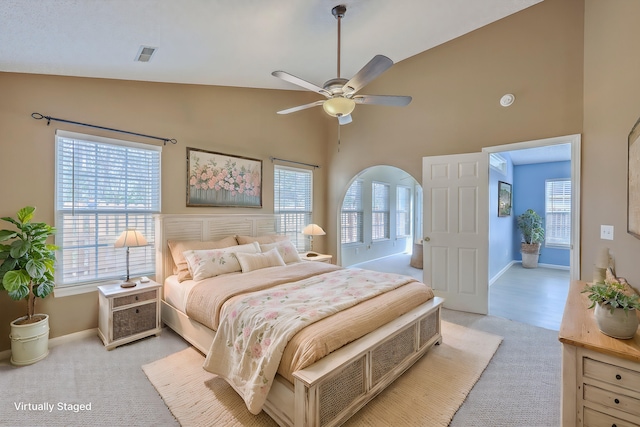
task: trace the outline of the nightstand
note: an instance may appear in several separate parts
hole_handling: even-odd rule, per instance
[[[118,284],[98,286],[99,296],[99,321],[98,334],[107,349],[111,350],[116,347],[151,335],[157,335],[161,334],[160,317],[160,284],[153,281],[141,283],[132,288],[123,288]]]
[[[308,252],[300,254],[300,258],[303,260],[310,261],[315,261],[319,262],[332,263],[332,255],[322,254],[316,254],[316,256],[309,256],[309,254],[314,253],[316,252]]]

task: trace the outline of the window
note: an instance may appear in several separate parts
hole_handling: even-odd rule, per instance
[[[356,180],[350,186],[345,196],[343,203],[341,215],[341,244],[356,243],[363,243],[363,214],[362,192],[363,182],[360,180]]]
[[[568,179],[545,180],[545,246],[564,248],[569,248],[571,240],[571,181]]]
[[[57,255],[56,281],[57,287],[69,287],[98,282],[121,279],[126,273],[126,249],[114,248],[114,242],[123,230],[135,228],[146,237],[149,246],[132,248],[130,252],[130,272],[132,277],[153,274],[155,268],[154,227],[153,214],[160,212],[160,161],[161,147],[68,132],[58,131],[56,135],[56,189],[55,200],[56,222],[56,245],[60,248]]]
[[[303,228],[312,222],[312,170],[280,166],[274,166],[274,212],[277,217],[277,233],[287,235],[299,251],[309,251],[309,239],[301,233]]]
[[[411,235],[411,188],[403,186],[397,186],[396,211],[396,235],[400,237],[405,237]]]
[[[507,163],[504,157],[503,158],[500,154],[494,153],[490,153],[489,158],[489,163],[491,168],[498,172],[502,174],[506,174],[507,172]]]
[[[372,182],[372,240],[389,239],[389,229],[390,231],[389,220],[390,213],[389,202],[389,185],[384,183]]]

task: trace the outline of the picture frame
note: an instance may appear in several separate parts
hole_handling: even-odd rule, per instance
[[[262,207],[262,160],[187,147],[187,184],[186,207]]]
[[[638,119],[634,125],[628,137],[628,166],[627,189],[627,200],[628,204],[627,221],[627,232],[640,240],[640,125],[639,127],[640,119]]]
[[[498,183],[498,217],[506,217],[511,215],[512,203],[512,185],[506,182],[500,181]]]

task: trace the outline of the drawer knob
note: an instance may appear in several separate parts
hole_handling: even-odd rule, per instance
[[[618,426],[614,423],[614,425],[613,423],[611,427],[616,427]]]
[[[617,380],[621,380],[621,375],[620,374],[616,374],[616,378]]]
[[[614,399],[614,403],[617,404],[621,403],[620,402],[619,399],[615,398],[617,399]]]
[[[139,309],[136,309],[136,313],[139,313]]]
[[[139,298],[136,294],[135,299],[137,302],[139,299]]]

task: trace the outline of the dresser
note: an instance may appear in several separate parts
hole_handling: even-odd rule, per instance
[[[152,335],[157,335],[161,334],[160,315],[160,284],[153,281],[138,284],[132,288],[122,288],[119,284],[98,286],[99,300],[99,316],[98,333],[106,348],[110,350],[120,345]]]
[[[602,426],[621,427],[640,426],[640,333],[636,332],[634,339],[620,340],[606,336],[598,330],[592,310],[588,309],[590,302],[585,294],[580,293],[588,283],[581,281],[574,281],[570,287],[558,338],[562,344],[562,399],[561,414],[563,427],[584,426]]]

